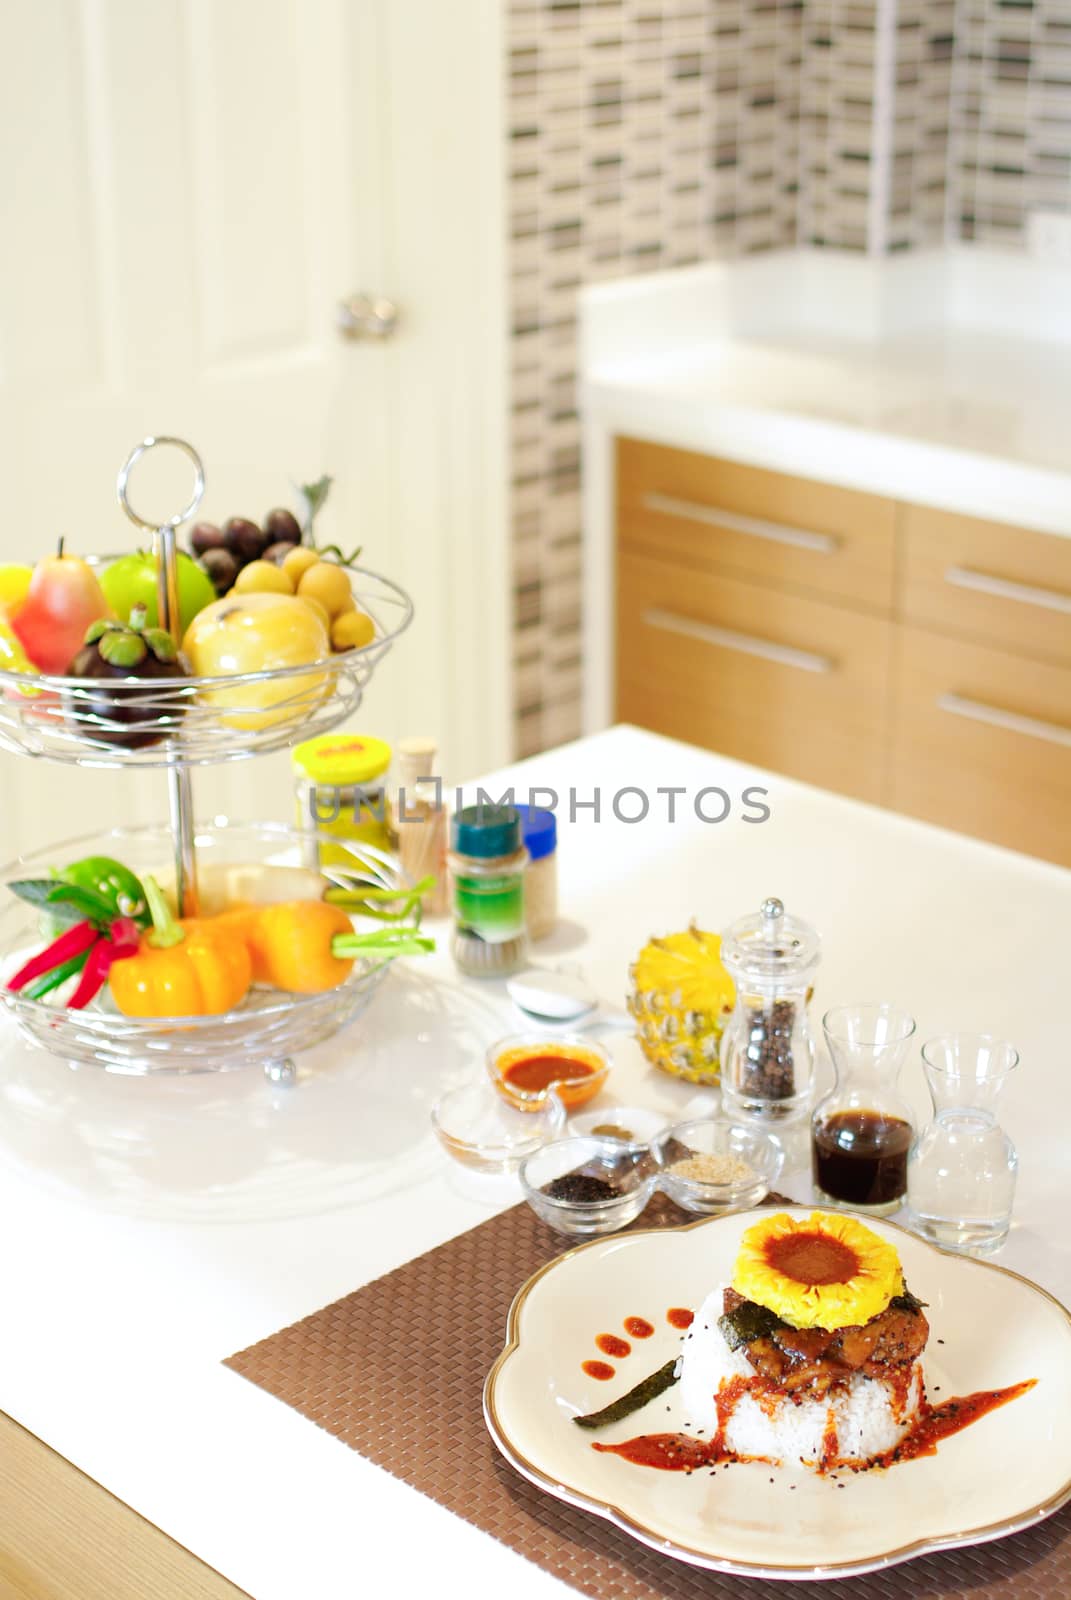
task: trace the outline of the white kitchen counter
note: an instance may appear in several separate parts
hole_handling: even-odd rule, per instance
[[[829,252],[792,252],[692,268],[592,287],[582,292],[580,384],[584,457],[585,727],[592,732],[610,721],[613,569],[613,440],[631,436],[1059,536],[1071,536],[1071,299],[1067,269],[1044,268],[1024,257],[961,249],[879,261]]]
[[[451,1565],[468,1574],[471,1593],[527,1597],[569,1592],[496,1542],[451,1516],[220,1365],[224,1357],[477,1222],[516,1196],[511,1182],[480,1181],[450,1163],[431,1137],[427,1111],[443,1084],[480,1069],[484,1046],[509,1027],[509,1007],[498,987],[458,981],[445,953],[395,973],[351,1032],[302,1058],[303,1080],[292,1090],[271,1090],[256,1074],[180,1081],[116,1079],[66,1066],[22,1045],[6,1018],[0,1026],[0,1259],[6,1299],[0,1326],[0,1407],[258,1600],[437,1591]],[[1005,1123],[1021,1151],[1020,1192],[1013,1235],[998,1259],[1071,1299],[1071,1248],[1066,1231],[1066,941],[1071,877],[1060,870],[631,729],[617,729],[514,768],[520,784],[552,785],[563,798],[560,855],[564,927],[539,958],[578,960],[606,998],[619,1002],[629,961],[649,933],[683,926],[691,916],[717,929],[773,893],[820,928],[825,946],[814,1013],[837,1001],[887,996],[914,1011],[920,1040],[951,1028],[989,1029],[1017,1043],[1024,1063],[1008,1093]],[[614,1037],[613,1094],[677,1112],[695,1092],[648,1069],[630,1039]],[[769,789],[770,820],[704,825],[690,803],[699,788],[720,784],[734,799],[753,782]],[[629,826],[612,818],[611,797],[626,784],[644,786],[653,797],[649,820]],[[584,801],[601,788],[603,820],[567,821],[570,785]],[[671,826],[657,785],[685,787]],[[904,1075],[912,1100],[924,1104],[917,1055]],[[807,1178],[794,1172],[781,1185],[804,1197]]]

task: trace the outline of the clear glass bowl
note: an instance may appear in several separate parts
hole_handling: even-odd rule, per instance
[[[223,1015],[159,1019],[126,1018],[109,1003],[107,988],[86,1010],[69,1011],[52,995],[37,1002],[0,987],[0,998],[26,1037],[64,1059],[126,1074],[179,1073],[230,1070],[259,1063],[273,1076],[288,1066],[290,1057],[330,1037],[356,1019],[386,975],[386,965],[358,959],[344,983],[323,993],[302,995],[254,987],[240,1007]],[[114,856],[140,875],[149,871],[162,878],[173,868],[173,835],[168,826],[148,825],[89,834],[23,856],[0,868],[0,980],[9,976],[43,943],[36,911],[3,887],[13,879],[47,876],[49,869],[94,854]],[[199,866],[256,862],[299,865],[303,843],[316,836],[272,823],[218,823],[196,827],[195,840]],[[403,889],[406,881],[393,858],[371,846],[333,839],[327,842],[345,847],[349,863],[326,866],[323,876],[351,888],[357,879],[374,887]],[[370,930],[382,924],[357,916],[353,924],[358,931]]]
[[[658,1184],[674,1203],[688,1211],[705,1214],[757,1204],[774,1185],[780,1174],[785,1153],[771,1135],[759,1128],[744,1128],[725,1119],[700,1119],[677,1124],[665,1130],[652,1144],[652,1152],[658,1168]],[[727,1182],[712,1182],[675,1173],[672,1165],[690,1155],[738,1158],[751,1169],[751,1175]]]
[[[640,1107],[611,1104],[583,1111],[569,1118],[569,1130],[571,1134],[613,1138],[622,1143],[648,1143],[666,1127],[670,1119],[664,1114]],[[620,1136],[600,1131],[610,1127],[621,1129]]]
[[[348,567],[354,603],[374,621],[375,635],[367,646],[331,655],[318,662],[219,677],[189,677],[148,682],[87,680],[0,670],[0,748],[61,763],[110,768],[219,764],[278,750],[330,730],[356,711],[375,668],[412,619],[413,605],[407,594],[391,580],[362,568]],[[129,736],[135,723],[139,745],[115,742]],[[106,566],[116,557],[104,556],[90,564]]]
[[[494,1087],[511,1103],[524,1111],[540,1107],[550,1093],[555,1093],[568,1110],[583,1105],[598,1094],[608,1077],[612,1063],[611,1058],[603,1047],[583,1033],[550,1033],[531,1031],[502,1038],[488,1049],[486,1060],[487,1072]],[[525,1089],[508,1082],[504,1074],[515,1059],[524,1055],[568,1058],[571,1052],[587,1064],[589,1070],[570,1076],[568,1067],[564,1066],[561,1074],[540,1089]]]
[[[645,1144],[631,1144],[590,1136],[572,1136],[550,1143],[523,1161],[518,1172],[524,1197],[539,1217],[557,1232],[574,1237],[591,1237],[616,1231],[635,1219],[643,1211],[655,1188],[655,1177],[651,1153]],[[558,1197],[544,1193],[545,1185],[571,1177],[577,1179],[579,1190],[585,1177],[611,1184],[621,1192],[608,1198]]]
[[[468,1168],[491,1174],[512,1173],[521,1161],[561,1134],[565,1124],[565,1110],[557,1096],[549,1095],[535,1111],[522,1111],[513,1107],[482,1078],[451,1090],[442,1096],[432,1109],[431,1120],[438,1139],[449,1155]]]

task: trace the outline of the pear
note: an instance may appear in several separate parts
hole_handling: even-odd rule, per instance
[[[95,621],[111,616],[109,605],[91,567],[79,557],[64,554],[61,538],[57,554],[41,558],[35,565],[26,598],[10,623],[29,659],[41,672],[52,674],[64,674],[82,645],[87,628]]]

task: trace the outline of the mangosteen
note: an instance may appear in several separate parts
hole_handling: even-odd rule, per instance
[[[129,623],[103,619],[93,623],[86,632],[84,644],[68,668],[67,677],[87,680],[94,688],[80,692],[67,692],[67,710],[86,738],[131,749],[150,746],[176,731],[187,708],[186,702],[193,691],[153,692],[153,684],[167,685],[191,676],[190,667],[166,630],[145,626],[145,606],[133,607]],[[138,685],[144,685],[145,693],[138,693]]]

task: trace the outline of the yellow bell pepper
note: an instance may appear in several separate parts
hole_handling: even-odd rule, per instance
[[[117,1007],[124,1015],[136,1017],[186,1017],[221,1014],[237,1007],[247,994],[252,978],[252,959],[240,926],[231,925],[214,926],[216,919],[174,919],[154,878],[146,876],[143,882],[154,926],[142,936],[137,953],[112,964],[109,975],[110,992]]]
[[[28,658],[20,640],[12,628],[6,612],[0,606],[0,670],[13,672],[26,675],[28,679],[38,676],[38,670]],[[18,685],[19,693],[24,696],[36,698],[42,691],[30,682]]]

